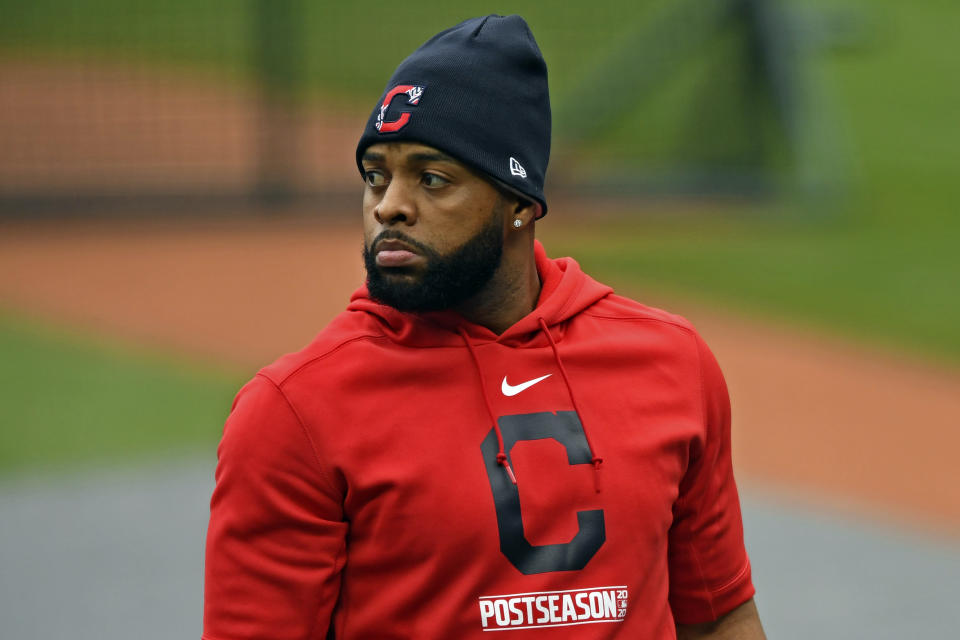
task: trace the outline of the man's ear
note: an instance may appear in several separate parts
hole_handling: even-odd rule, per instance
[[[521,229],[525,227],[530,223],[539,217],[541,210],[541,205],[534,201],[523,198],[518,198],[514,204],[513,213],[514,220],[520,220],[522,224],[516,228]]]

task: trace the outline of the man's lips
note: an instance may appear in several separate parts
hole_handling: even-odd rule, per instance
[[[375,258],[377,265],[383,267],[408,267],[423,261],[423,257],[415,252],[411,247],[401,241],[388,239],[380,242],[377,246]]]

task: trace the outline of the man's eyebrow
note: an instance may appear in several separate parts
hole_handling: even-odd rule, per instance
[[[369,151],[365,151],[361,159],[363,161],[378,162],[382,162],[385,158],[384,154]]]
[[[438,151],[432,152],[423,152],[410,154],[408,157],[409,160],[424,162],[439,161],[443,162],[460,163],[455,159],[448,155]]]

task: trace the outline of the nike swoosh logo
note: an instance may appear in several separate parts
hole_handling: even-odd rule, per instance
[[[504,395],[510,397],[516,395],[551,376],[553,374],[546,374],[546,375],[515,385],[510,385],[507,381],[507,377],[505,376],[502,381],[501,390]]]

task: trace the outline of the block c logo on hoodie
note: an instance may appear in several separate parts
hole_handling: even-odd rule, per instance
[[[402,93],[407,95],[407,104],[415,106],[418,105],[424,91],[425,87],[416,85],[398,85],[391,89],[385,96],[382,104],[380,105],[378,114],[376,119],[375,126],[380,134],[391,133],[396,132],[403,128],[409,121],[411,117],[411,113],[407,111],[402,112],[397,120],[389,121],[385,121],[386,113],[393,99],[398,95]]]
[[[524,531],[518,487],[509,480],[503,468],[497,463],[498,445],[496,431],[492,428],[480,445],[495,504],[501,552],[518,570],[527,575],[558,571],[581,570],[605,543],[605,523],[603,509],[576,512],[579,531],[569,543],[534,545],[527,540]],[[508,457],[513,446],[520,441],[552,438],[565,447],[569,464],[591,464],[591,455],[582,424],[574,411],[561,411],[556,413],[545,412],[502,416],[498,420],[504,443],[504,451]]]

